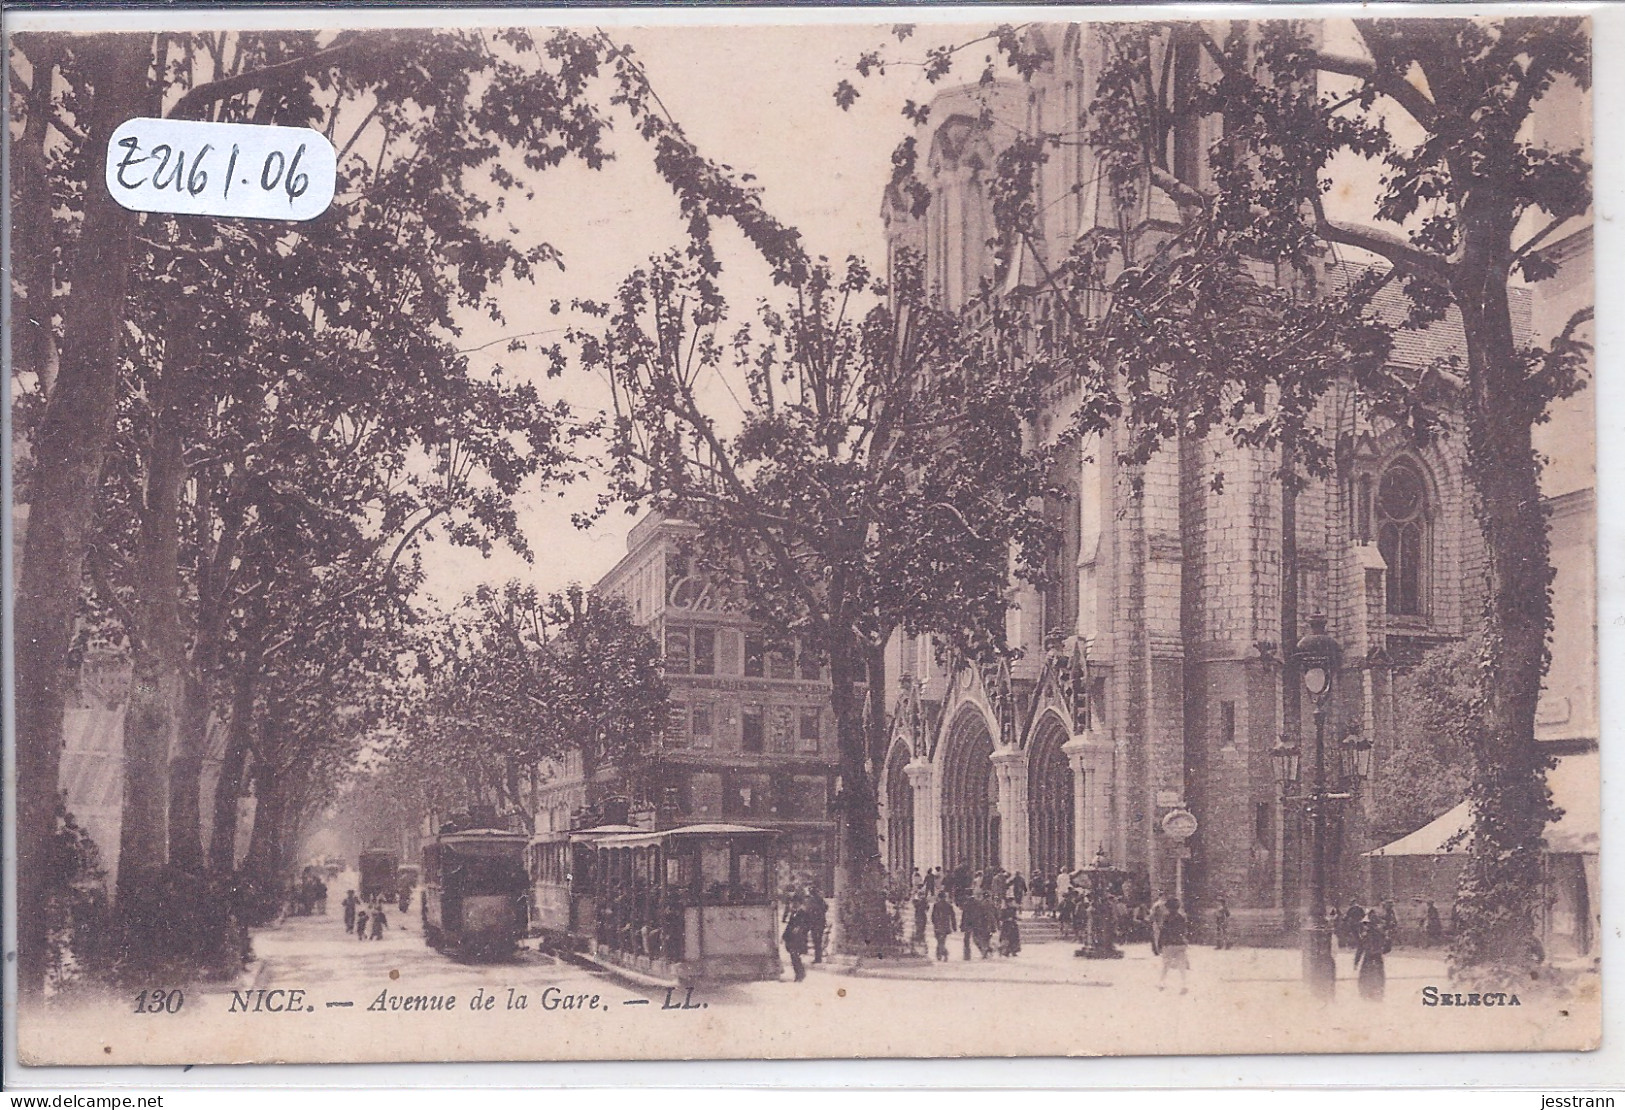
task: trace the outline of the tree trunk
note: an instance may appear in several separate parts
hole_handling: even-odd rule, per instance
[[[53,230],[45,144],[50,127],[55,70],[62,56],[62,43],[56,35],[23,35],[16,40],[34,73],[26,100],[24,129],[12,148],[13,171],[11,260],[17,285],[12,304],[11,348],[14,374],[36,374],[41,398],[49,398],[52,386],[54,331],[52,324],[53,273]]]
[[[840,952],[856,955],[873,954],[891,949],[893,938],[885,901],[885,880],[878,835],[878,802],[872,768],[869,720],[856,688],[859,682],[870,678],[866,650],[855,638],[848,636],[830,652],[831,700],[836,722],[841,785],[837,799],[837,860],[835,897],[839,908],[834,947]],[[871,702],[884,694],[871,687]]]
[[[179,613],[178,512],[184,475],[181,440],[168,407],[160,401],[149,452],[136,567],[136,620],[138,625],[134,656],[134,678],[125,725],[125,788],[119,884],[147,882],[151,872],[169,859],[171,827],[169,813],[176,799],[171,796],[170,759],[178,753],[177,736],[184,693],[183,663],[184,647]]]
[[[208,864],[212,872],[223,874],[234,870],[238,812],[243,777],[252,740],[252,721],[259,662],[258,653],[252,649],[234,679],[231,712],[220,776],[217,780],[213,802],[214,810]]]
[[[244,870],[253,882],[262,889],[272,889],[279,878],[279,831],[283,821],[284,791],[268,767],[262,766],[256,777],[256,806],[249,848],[244,863]]]
[[[36,470],[30,488],[30,510],[17,592],[14,637],[15,662],[19,991],[25,999],[42,993],[49,957],[46,912],[49,855],[54,834],[67,677],[65,665],[79,603],[83,560],[114,415],[134,214],[118,205],[104,188],[87,189],[84,215],[64,318],[64,337],[60,374],[34,447]],[[86,118],[89,181],[101,181],[107,144],[118,124],[144,111],[152,46],[150,36],[105,36],[85,45],[87,71],[97,75]]]
[[[1464,926],[1452,949],[1452,971],[1469,976],[1524,981],[1541,960],[1537,932],[1545,827],[1553,812],[1544,773],[1550,761],[1534,738],[1535,711],[1548,658],[1546,640],[1551,621],[1549,540],[1531,428],[1544,411],[1548,398],[1533,392],[1518,354],[1509,313],[1504,261],[1511,229],[1490,228],[1488,233],[1468,238],[1455,298],[1462,310],[1470,374],[1467,429],[1468,467],[1477,492],[1475,510],[1485,542],[1487,560],[1483,684],[1485,729],[1473,742],[1473,777],[1468,790],[1475,822],[1458,899]],[[1500,246],[1477,247],[1475,239]]]
[[[200,673],[199,661],[194,659],[180,684],[181,707],[176,754],[170,765],[169,843],[171,864],[193,873],[201,873],[205,866],[202,833],[201,773],[206,756],[212,706],[207,676],[212,670],[212,666]]]

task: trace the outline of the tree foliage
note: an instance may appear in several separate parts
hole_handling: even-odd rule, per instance
[[[1382,843],[1410,833],[1456,806],[1464,799],[1470,779],[1472,739],[1484,726],[1479,664],[1482,648],[1474,639],[1437,648],[1425,654],[1417,665],[1398,680],[1395,701],[1396,730],[1390,747],[1382,753],[1380,771],[1372,782],[1372,833]]]
[[[589,783],[597,770],[612,766],[636,787],[663,734],[669,713],[657,644],[646,630],[634,623],[624,602],[575,587],[545,597],[516,581],[499,589],[481,587],[452,612],[420,629],[411,646],[412,693],[395,711],[394,738],[385,750],[391,764],[415,769],[428,807],[443,812],[483,803],[531,816],[531,793],[541,776],[572,755],[580,760]]]

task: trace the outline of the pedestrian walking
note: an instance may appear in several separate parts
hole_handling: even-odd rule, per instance
[[[370,936],[372,940],[382,940],[387,923],[387,918],[381,902],[372,909]]]
[[[1361,926],[1365,918],[1365,911],[1357,902],[1352,901],[1338,922],[1337,935],[1339,946],[1346,949],[1351,949],[1357,946]]]
[[[790,959],[795,981],[800,982],[805,979],[806,971],[803,958],[807,951],[811,926],[811,919],[804,905],[798,899],[784,927],[782,939]]]
[[[1385,993],[1385,956],[1391,949],[1391,943],[1386,930],[1373,914],[1362,923],[1357,939],[1354,955],[1354,965],[1358,973],[1358,989],[1361,996],[1370,1001],[1382,1001]]]
[[[962,936],[962,960],[970,961],[975,938],[977,923],[981,915],[981,904],[974,896],[966,899],[960,910],[960,928]]]
[[[1216,949],[1223,950],[1229,948],[1229,938],[1228,931],[1231,914],[1225,899],[1221,897],[1214,911],[1214,945]]]
[[[1178,898],[1169,898],[1163,903],[1164,915],[1160,928],[1154,933],[1162,961],[1157,985],[1159,990],[1164,990],[1166,977],[1169,970],[1177,971],[1180,983],[1180,994],[1187,994],[1187,977],[1189,966],[1187,951],[1189,936],[1189,922],[1182,912]]]
[[[945,890],[938,892],[930,913],[931,926],[936,939],[936,949],[935,956],[938,961],[947,961],[949,957],[947,945],[947,937],[954,932],[958,924],[953,906]]]
[[[355,920],[359,901],[355,891],[352,889],[347,891],[346,897],[343,901],[344,924],[346,932],[353,931],[355,924]]]
[[[1024,906],[1028,891],[1028,884],[1026,878],[1018,871],[1011,881],[1011,893],[1015,901],[1018,910]]]
[[[1424,934],[1427,947],[1437,947],[1443,940],[1443,927],[1441,917],[1435,903],[1431,900],[1426,903],[1424,925]]]
[[[1167,892],[1163,892],[1152,904],[1150,914],[1150,921],[1151,943],[1153,955],[1160,955],[1162,942],[1162,927],[1165,922],[1170,911],[1170,902],[1177,901],[1170,898]]]
[[[1393,902],[1389,900],[1384,900],[1383,907],[1382,925],[1388,936],[1390,944],[1402,943],[1400,923]]]
[[[922,884],[915,891],[912,901],[914,929],[913,934],[913,941],[917,944],[923,944],[926,939],[928,920],[931,906],[929,898]]]
[[[979,910],[975,922],[974,939],[982,959],[990,958],[993,950],[993,937],[998,925],[998,909],[989,896],[985,895],[978,900]]]
[[[823,963],[825,938],[828,922],[828,905],[819,892],[817,884],[809,884],[804,907],[808,915],[808,924],[814,955],[813,964]]]
[[[1001,955],[1011,957],[1018,955],[1021,949],[1020,931],[1017,904],[1014,899],[1008,899],[1000,912],[999,923],[999,950]]]
[[[360,908],[356,915],[355,932],[358,940],[365,940],[367,935],[367,927],[369,916],[368,911],[364,908]]]

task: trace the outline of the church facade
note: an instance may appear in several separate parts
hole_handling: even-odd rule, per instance
[[[1045,587],[1018,586],[1007,635],[1019,658],[999,666],[941,665],[930,643],[900,638],[890,649],[888,673],[900,676],[880,789],[886,861],[892,870],[995,867],[1047,876],[1096,863],[1127,871],[1138,895],[1179,891],[1199,911],[1225,898],[1242,928],[1284,926],[1303,899],[1308,866],[1302,805],[1284,795],[1271,753],[1282,741],[1313,751],[1312,713],[1289,657],[1313,614],[1322,614],[1343,655],[1327,704],[1326,740],[1334,779],[1356,747],[1370,745],[1376,776],[1393,741],[1397,678],[1429,648],[1467,636],[1482,608],[1482,550],[1464,485],[1462,437],[1445,434],[1424,448],[1369,414],[1351,381],[1329,392],[1319,411],[1320,433],[1335,449],[1335,473],[1293,494],[1283,489],[1275,450],[1238,447],[1222,434],[1172,439],[1143,467],[1124,465],[1114,431],[1062,450],[1054,483],[1065,493],[1047,506],[1058,535]],[[1017,135],[1076,131],[1100,62],[1088,27],[1043,28],[1052,60],[1030,82],[981,85],[939,95],[916,137],[916,179],[930,197],[922,212],[900,188],[883,203],[891,265],[914,251],[939,298],[961,307],[994,279],[990,187],[1001,146]],[[1040,322],[1054,315],[1042,275],[1074,245],[1103,234],[1154,241],[1178,220],[1171,201],[1152,190],[1130,209],[1117,203],[1084,142],[1053,144],[1034,189],[1041,230],[1036,250],[1011,265],[998,294],[1024,296]],[[1341,808],[1332,835],[1332,895],[1346,899],[1360,884],[1360,853],[1368,848],[1368,790],[1343,776],[1351,797]],[[1425,331],[1400,335],[1394,361],[1415,374],[1461,346],[1459,323],[1449,318]],[[1077,405],[1076,386],[1053,385],[1033,435],[1053,442]],[[1354,265],[1328,253],[1315,280],[1336,285]],[[1204,135],[1194,135],[1186,172],[1200,174]],[[1382,309],[1403,312],[1397,291]]]

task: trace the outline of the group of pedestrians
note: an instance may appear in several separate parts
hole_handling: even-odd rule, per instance
[[[1340,915],[1335,909],[1330,911],[1332,929],[1340,947],[1352,951],[1359,992],[1363,998],[1379,1002],[1384,997],[1386,980],[1385,957],[1401,937],[1401,926],[1393,903],[1385,900],[1380,911],[1375,906],[1368,909],[1353,901]],[[1423,943],[1429,947],[1437,946],[1443,940],[1443,923],[1435,903],[1428,900],[1422,918]]]
[[[916,941],[923,941],[927,923],[936,941],[935,955],[938,961],[947,961],[949,957],[947,938],[957,931],[962,935],[962,959],[971,960],[973,947],[985,960],[996,951],[1000,956],[1013,957],[1021,952],[1021,938],[1017,902],[1013,894],[1006,895],[1002,904],[996,903],[991,892],[969,894],[956,904],[946,889],[936,890],[934,899],[929,897],[923,883],[913,899]]]
[[[351,888],[343,901],[345,933],[353,932],[358,940],[382,940],[388,921],[384,900],[378,899],[365,903]]]
[[[1364,921],[1379,921],[1393,944],[1402,944],[1405,931],[1393,901],[1385,900],[1380,907],[1363,908],[1357,901],[1351,901],[1349,907],[1340,913],[1334,909],[1329,912],[1334,933],[1343,948],[1353,948],[1358,938],[1358,928]],[[1436,947],[1443,943],[1446,934],[1442,917],[1435,903],[1429,899],[1421,910],[1414,934],[1424,947]],[[1459,930],[1458,910],[1453,906],[1451,910],[1451,933]]]
[[[326,882],[312,869],[307,868],[301,879],[294,883],[289,899],[289,911],[296,916],[323,915],[327,913],[328,888]]]

